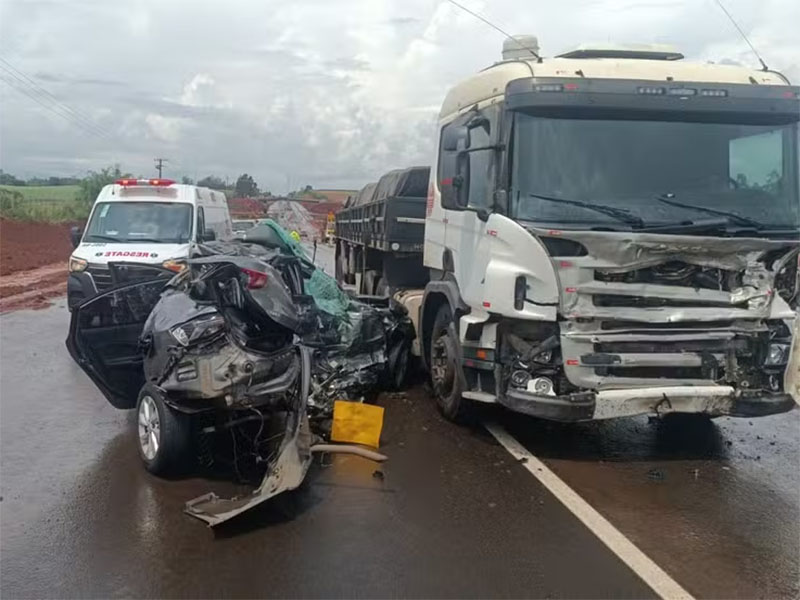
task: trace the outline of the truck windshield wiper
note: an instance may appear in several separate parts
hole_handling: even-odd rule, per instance
[[[117,237],[99,234],[90,234],[86,237],[90,238],[84,241],[90,242],[93,241],[100,241],[121,242],[126,241]]]
[[[130,243],[136,243],[140,242],[151,243],[164,243],[164,240],[161,240],[153,238],[139,237],[129,238],[126,241]]]
[[[729,221],[739,225],[754,228],[758,230],[762,229],[765,225],[755,220],[737,214],[732,212],[711,208],[689,204],[677,201],[673,199],[674,194],[659,195],[655,198],[660,202],[670,205],[699,211],[711,214],[727,217]]]
[[[637,228],[642,228],[645,224],[643,220],[624,209],[601,204],[595,204],[581,201],[555,197],[546,196],[538,194],[531,193],[527,194],[532,197],[548,201],[576,206],[602,213]]]
[[[693,220],[671,223],[656,224],[644,226],[643,231],[657,233],[678,233],[708,231],[725,231],[730,224],[730,220],[726,218],[716,218],[714,219],[708,219],[692,221]]]

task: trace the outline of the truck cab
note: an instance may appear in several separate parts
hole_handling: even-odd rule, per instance
[[[582,47],[553,58],[539,59],[535,38],[506,44],[502,60],[450,90],[439,114],[439,136],[431,173],[424,232],[424,264],[430,271],[417,322],[422,352],[441,411],[453,420],[462,417],[472,402],[500,403],[515,411],[554,420],[575,421],[675,412],[752,417],[783,412],[795,406],[783,385],[798,294],[799,195],[798,190],[798,130],[800,91],[778,73],[735,66],[688,63],[678,51],[664,46]]]
[[[68,305],[72,307],[114,285],[137,278],[137,265],[143,265],[142,273],[152,273],[146,265],[160,265],[175,269],[178,261],[184,260],[196,254],[198,245],[211,240],[232,238],[232,223],[224,193],[197,186],[177,184],[169,179],[121,179],[102,188],[94,204],[84,231],[73,228],[72,239],[75,249],[69,260]]]

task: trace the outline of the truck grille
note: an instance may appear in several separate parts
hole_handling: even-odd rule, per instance
[[[111,272],[107,266],[90,264],[87,269],[93,280],[96,288],[99,293],[113,286],[113,282]]]
[[[711,321],[700,324],[689,322],[669,323],[648,323],[601,321],[568,324],[562,331],[562,350],[567,361],[567,376],[573,384],[579,387],[599,389],[633,385],[664,385],[673,382],[687,384],[718,381],[732,364],[747,365],[759,363],[763,336],[760,328],[739,321],[732,327],[725,327],[726,321]]]

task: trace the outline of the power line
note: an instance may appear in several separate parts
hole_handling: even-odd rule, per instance
[[[40,85],[33,79],[19,69],[15,67],[8,61],[0,57],[0,68],[13,75],[27,85],[49,100],[56,104],[89,126],[101,133],[110,137],[110,132],[99,126],[95,123],[93,119],[63,102],[57,97]]]
[[[9,85],[36,102],[41,106],[69,121],[83,130],[99,137],[111,138],[111,134],[99,126],[90,118],[69,106],[38,84],[31,78],[4,59],[0,56],[0,71],[6,76],[2,78]]]
[[[476,18],[488,25],[509,39],[515,42],[521,49],[526,50],[532,54],[537,60],[542,60],[538,53],[531,48],[523,44],[514,37],[490,21],[486,18],[462,5],[454,0],[447,0],[452,4]]]
[[[0,74],[0,79],[13,88],[38,104],[43,108],[68,121],[80,129],[85,132],[100,137],[104,137],[95,131],[87,127],[80,122],[70,117],[66,114],[57,110],[53,105],[43,102],[40,98],[29,91],[25,88],[20,86],[19,83],[12,79],[8,79]]]
[[[769,68],[747,36],[724,5],[721,0],[715,0],[717,4],[725,14],[748,45],[762,66],[764,71],[769,71]]]
[[[41,96],[37,94],[17,78],[4,73],[0,73],[0,79],[19,92],[54,114],[68,121],[85,132],[100,136],[98,132],[91,129],[75,118],[68,113],[63,112],[58,106],[47,102]]]
[[[9,85],[55,115],[59,116],[86,132],[101,138],[110,138],[107,134],[92,125],[76,117],[60,105],[47,100],[47,98],[36,92],[34,88],[28,86],[22,81],[7,73],[0,72],[0,75],[5,75],[0,78]]]

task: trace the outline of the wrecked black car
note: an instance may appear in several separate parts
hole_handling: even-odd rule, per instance
[[[242,461],[249,461],[249,471],[263,474],[263,481],[250,498],[227,500],[206,496],[187,503],[187,511],[213,525],[302,482],[309,464],[314,443],[324,441],[327,433],[319,424],[329,422],[335,399],[361,400],[380,385],[392,385],[402,381],[412,334],[411,324],[397,307],[365,304],[349,297],[304,258],[284,249],[252,244],[221,242],[203,247],[207,256],[191,259],[178,274],[151,266],[151,276],[112,289],[86,301],[73,310],[67,346],[72,356],[116,408],[137,410],[138,451],[146,469],[158,475],[186,469],[199,455],[198,441],[216,433],[230,434],[235,473],[243,472]]]

